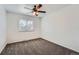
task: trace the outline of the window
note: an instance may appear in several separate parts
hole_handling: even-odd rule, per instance
[[[34,29],[34,27],[33,20],[28,20],[22,19],[20,20],[19,21],[19,31],[27,31],[25,32],[29,31],[33,31]]]

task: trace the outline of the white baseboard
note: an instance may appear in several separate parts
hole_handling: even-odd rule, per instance
[[[70,47],[66,45],[64,45],[55,41],[51,40],[50,38],[42,37],[41,38],[46,40],[50,42],[54,43],[66,48],[79,53],[79,50],[77,50],[74,48]],[[50,40],[48,40],[48,39],[49,39]]]
[[[25,40],[27,39],[19,40],[13,41],[6,43],[8,44],[20,42],[25,41],[36,39],[41,37],[35,37],[37,38],[32,38]]]
[[[7,42],[5,42],[0,49],[0,53],[1,53],[7,44]]]

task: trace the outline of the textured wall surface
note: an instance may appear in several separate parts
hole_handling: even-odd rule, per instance
[[[2,51],[6,44],[7,34],[6,36],[7,32],[7,25],[6,22],[7,24],[6,19],[6,14],[5,10],[1,4],[0,6],[0,53]]]
[[[41,31],[42,35],[42,38],[46,39],[52,42],[56,42],[54,43],[59,44],[66,47],[74,50],[79,52],[79,5],[72,5],[70,6],[69,6],[58,11],[54,13],[52,13],[48,15],[44,18],[42,20],[42,33]]]
[[[21,14],[17,14],[9,12],[7,15],[8,17],[7,16],[8,22],[8,43],[11,43],[21,41],[25,41],[30,39],[39,38],[40,36],[40,19],[35,17],[22,15]],[[21,19],[23,19],[21,18],[34,20],[34,31],[30,32],[19,32],[18,25],[18,21]]]

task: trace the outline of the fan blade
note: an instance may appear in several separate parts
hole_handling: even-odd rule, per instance
[[[34,10],[27,7],[23,7],[26,9],[32,10]]]
[[[41,13],[46,13],[46,11],[37,11]]]

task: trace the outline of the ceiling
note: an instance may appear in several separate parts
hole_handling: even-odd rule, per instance
[[[23,7],[27,7],[32,9],[34,5],[35,4],[5,4],[4,6],[7,11],[10,12],[23,14],[27,15],[31,15],[32,17],[32,12],[31,14],[32,10],[26,9]],[[46,15],[47,14],[52,12],[52,13],[57,11],[67,6],[70,6],[67,4],[43,4],[43,7],[41,9],[47,12],[46,14],[40,13],[38,17],[42,17]]]

